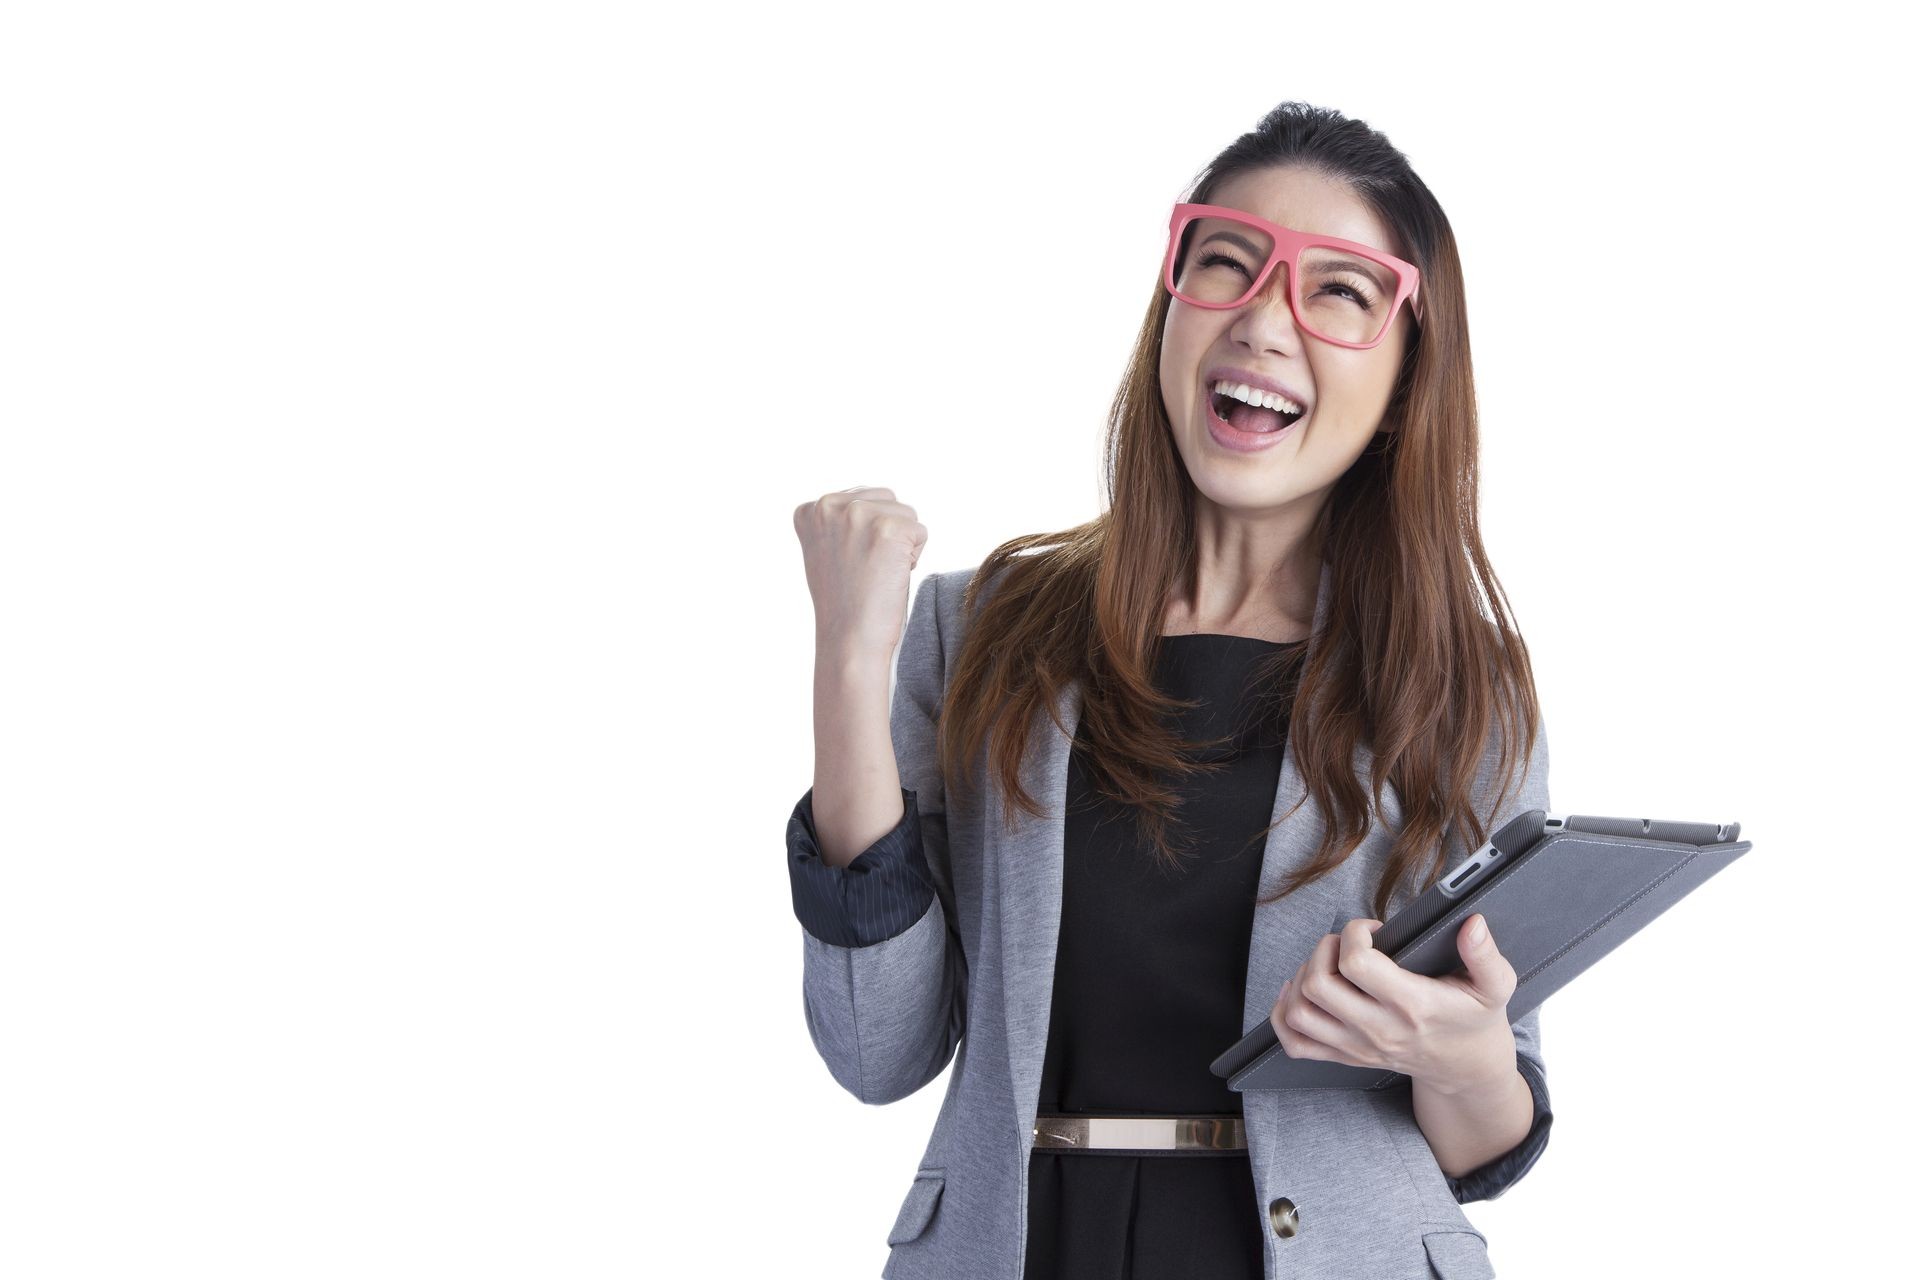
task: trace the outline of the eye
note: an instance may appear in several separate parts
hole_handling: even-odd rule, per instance
[[[1228,255],[1216,252],[1208,252],[1201,257],[1197,263],[1197,267],[1203,269],[1213,265],[1223,265],[1231,267],[1250,278],[1250,274],[1245,266],[1237,260]]]
[[[1347,299],[1364,311],[1372,309],[1374,302],[1366,289],[1357,283],[1351,284],[1340,281],[1331,281],[1322,285],[1320,292],[1324,293],[1334,291],[1347,295]]]

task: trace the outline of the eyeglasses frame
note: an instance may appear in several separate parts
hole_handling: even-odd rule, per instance
[[[1301,328],[1319,340],[1350,349],[1371,350],[1386,338],[1403,302],[1408,303],[1417,322],[1421,320],[1422,309],[1419,297],[1419,271],[1414,265],[1371,246],[1337,238],[1309,234],[1288,228],[1238,209],[1210,204],[1176,203],[1170,217],[1168,247],[1162,275],[1166,289],[1182,302],[1205,309],[1228,310],[1238,308],[1258,294],[1278,265],[1286,264],[1290,309]],[[1388,267],[1396,276],[1396,292],[1379,336],[1365,344],[1347,342],[1321,333],[1304,321],[1299,293],[1298,260],[1302,249],[1325,246],[1357,254]],[[1218,217],[1249,224],[1272,237],[1274,247],[1268,259],[1244,295],[1232,303],[1204,303],[1181,293],[1174,283],[1174,269],[1181,236],[1188,223],[1205,217]]]

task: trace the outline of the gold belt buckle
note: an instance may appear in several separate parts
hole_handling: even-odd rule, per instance
[[[1246,1148],[1243,1118],[1218,1116],[1114,1116],[1038,1115],[1034,1128],[1035,1147],[1089,1150],[1110,1149],[1175,1150],[1229,1150]]]

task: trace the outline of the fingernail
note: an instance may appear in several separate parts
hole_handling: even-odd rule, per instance
[[[1483,917],[1475,920],[1469,932],[1469,940],[1476,944],[1486,941],[1488,933]]]

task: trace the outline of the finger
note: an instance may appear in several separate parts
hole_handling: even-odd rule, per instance
[[[1412,997],[1414,984],[1409,980],[1413,977],[1373,945],[1373,932],[1384,926],[1379,920],[1357,919],[1348,923],[1341,931],[1338,964],[1341,974],[1356,988],[1379,1002],[1397,1005]]]
[[[1352,1023],[1366,1020],[1373,998],[1347,978],[1339,966],[1343,940],[1342,934],[1328,934],[1321,939],[1303,966],[1298,985],[1302,1000],[1310,1001],[1339,1021]]]
[[[1321,1041],[1311,1034],[1299,1029],[1299,1024],[1311,1016],[1326,1017],[1326,1015],[1305,1002],[1299,995],[1295,982],[1291,978],[1283,986],[1275,1006],[1271,1020],[1274,1025],[1278,1042],[1290,1058],[1330,1060],[1337,1056],[1333,1047]],[[1299,1012],[1303,1008],[1313,1011],[1309,1016]]]
[[[1352,1058],[1372,1064],[1380,1061],[1388,1046],[1405,1041],[1408,1028],[1425,995],[1419,985],[1433,980],[1405,971],[1373,945],[1373,933],[1384,925],[1376,919],[1351,920],[1340,932],[1336,961],[1341,983],[1329,986],[1329,995],[1321,1004],[1342,1021],[1349,1038],[1344,1042]]]
[[[1277,1034],[1283,1047],[1290,1057],[1307,1057],[1369,1066],[1373,1061],[1371,1045],[1338,1019],[1302,996],[1287,997],[1292,993],[1290,987],[1283,987]]]

